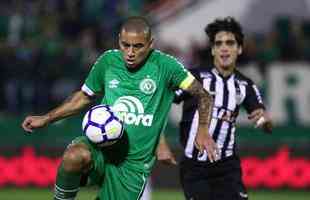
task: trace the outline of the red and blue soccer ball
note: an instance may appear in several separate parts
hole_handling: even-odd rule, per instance
[[[119,140],[122,137],[124,129],[123,123],[117,116],[110,106],[106,105],[97,105],[88,110],[83,118],[82,127],[84,133],[90,141],[101,146],[108,146],[113,144]]]

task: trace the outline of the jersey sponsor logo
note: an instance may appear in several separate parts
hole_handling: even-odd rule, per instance
[[[212,116],[213,118],[222,120],[228,122],[232,123],[235,122],[238,115],[238,113],[236,112],[234,112],[224,108],[214,107],[213,109]]]
[[[143,105],[138,98],[131,96],[123,96],[119,98],[118,98],[113,105],[113,110],[117,112],[118,116],[127,124],[132,125],[137,125],[137,126],[141,124],[144,126],[151,126],[152,124],[153,119],[153,115],[149,114],[144,114],[144,109]]]
[[[156,85],[155,81],[149,78],[146,78],[141,81],[139,86],[141,91],[146,94],[150,94],[154,93],[156,89]]]
[[[110,81],[109,84],[109,88],[117,88],[119,83],[119,81],[115,79],[114,79]]]

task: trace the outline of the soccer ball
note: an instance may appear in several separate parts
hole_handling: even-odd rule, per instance
[[[117,140],[121,138],[123,134],[123,123],[116,115],[113,111],[111,106],[105,105],[99,105],[91,108],[84,116],[82,124],[82,128],[84,133],[90,141],[101,146],[108,146],[114,144]]]

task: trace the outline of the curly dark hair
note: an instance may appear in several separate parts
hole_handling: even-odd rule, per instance
[[[233,33],[237,41],[238,45],[243,46],[243,44],[244,34],[243,34],[241,25],[232,17],[228,16],[230,17],[220,18],[218,18],[214,21],[206,26],[205,31],[205,32],[209,38],[212,47],[215,41],[215,37],[218,32],[223,31],[229,32]]]

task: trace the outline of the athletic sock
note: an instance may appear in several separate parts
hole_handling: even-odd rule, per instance
[[[74,200],[79,190],[81,175],[81,173],[79,172],[66,172],[64,169],[62,164],[61,164],[58,170],[57,175],[55,187],[54,192],[54,200]]]

